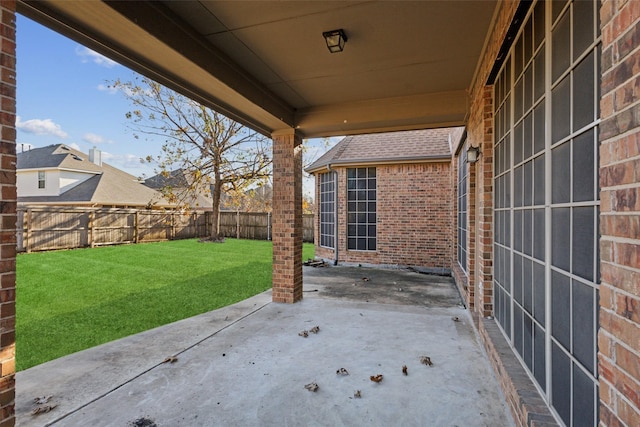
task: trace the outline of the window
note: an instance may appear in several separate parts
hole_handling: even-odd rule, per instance
[[[468,252],[467,243],[467,197],[468,189],[467,185],[468,171],[466,143],[461,150],[458,159],[458,206],[457,243],[457,259],[459,264],[464,271],[467,272],[467,256]]]
[[[549,2],[539,1],[532,8],[495,83],[494,246],[494,283],[495,317],[514,350],[558,417],[567,426],[597,425],[598,419],[597,339],[598,319],[597,315],[599,279],[598,232],[599,202],[598,195],[598,99],[600,44],[597,1]]]
[[[331,248],[335,247],[335,173],[323,173],[319,175],[320,183],[320,219],[319,223],[320,227],[320,246]]]
[[[377,220],[376,211],[376,168],[349,168],[347,174],[347,249],[351,250],[376,251],[376,224]]]
[[[44,189],[45,187],[45,171],[38,171],[38,188],[40,189]]]

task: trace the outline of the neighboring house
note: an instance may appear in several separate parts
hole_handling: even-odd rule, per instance
[[[460,134],[462,128],[448,128],[362,135],[346,137],[305,170],[316,177],[316,256],[339,263],[378,264],[422,267],[428,271],[449,273],[451,263],[453,223],[453,184],[451,172],[451,133]]]
[[[158,174],[145,180],[144,184],[165,194],[175,200],[176,204],[199,210],[211,210],[213,202],[211,196],[211,191],[208,185],[198,184],[200,188],[196,190],[192,189],[194,185],[189,173],[180,168],[166,173]],[[271,212],[272,187],[268,184],[249,189],[238,195],[234,196],[223,192],[220,201],[220,211],[259,212]]]
[[[136,177],[102,162],[100,149],[92,148],[88,156],[65,145],[59,144],[34,149],[17,154],[17,182],[18,204],[28,205],[112,207],[124,208],[135,207],[158,208],[171,206],[160,193],[142,184]]]
[[[201,188],[197,191],[191,190],[193,180],[189,178],[189,173],[180,168],[169,172],[165,174],[161,173],[146,179],[143,183],[148,187],[154,189],[165,194],[173,200],[175,198],[175,203],[181,206],[187,206],[192,209],[205,210],[211,210],[213,203],[208,186]]]

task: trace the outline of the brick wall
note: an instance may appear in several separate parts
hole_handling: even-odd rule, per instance
[[[600,332],[598,337],[599,351],[600,397],[600,425],[640,425],[640,46],[640,1],[603,0],[600,11],[602,38],[601,122],[600,130],[601,242]]]
[[[474,83],[470,93],[470,111],[467,127],[467,144],[476,147],[480,147],[481,155],[480,160],[469,168],[469,211],[470,225],[469,232],[470,274],[468,286],[469,297],[480,336],[517,426],[538,425],[556,425],[555,421],[535,387],[499,330],[495,320],[486,317],[493,315],[493,127],[493,87],[485,85],[520,1],[508,0],[502,3],[499,11]]]
[[[273,230],[272,234],[273,246],[272,297],[274,302],[292,303],[302,299],[302,237],[303,233],[302,222],[302,164],[301,137],[293,131],[273,134]]]
[[[475,285],[476,271],[476,223],[475,219],[476,213],[476,167],[472,164],[468,164],[467,177],[467,242],[465,243],[467,248],[467,260],[466,271],[462,269],[457,260],[457,195],[458,158],[461,154],[461,152],[452,159],[452,175],[455,181],[453,185],[454,191],[453,197],[454,199],[453,220],[452,231],[453,229],[452,275],[465,303],[466,307],[471,311],[475,311],[475,297],[476,289]],[[468,144],[465,144],[460,150],[468,150]]]
[[[14,425],[15,369],[15,295],[16,219],[16,181],[15,112],[16,82],[15,6],[15,1],[1,1],[0,6],[0,57],[1,83],[0,124],[1,128],[0,157],[0,216],[1,220],[0,235],[0,427],[10,426]]]
[[[347,251],[346,246],[346,168],[336,168],[339,177],[337,189],[339,218],[338,246],[339,252],[339,262],[418,266],[440,270],[450,271],[451,266],[453,214],[454,198],[450,162],[434,163],[382,165],[376,167],[377,185],[377,251]],[[335,253],[330,249],[319,247],[316,240],[316,256],[327,259],[333,259]]]

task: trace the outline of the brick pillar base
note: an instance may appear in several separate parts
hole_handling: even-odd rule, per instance
[[[302,239],[303,235],[302,220],[302,154],[301,145],[302,139],[293,129],[281,132],[277,132],[272,135],[273,141],[273,251],[272,298],[274,302],[293,303],[302,299]]]
[[[16,89],[15,66],[16,62],[15,23],[15,1],[1,1],[0,6],[0,43],[1,47],[0,60],[1,97],[0,110],[0,223],[0,427],[13,426],[15,422],[15,316],[16,205],[17,201],[16,188],[16,151],[15,138]]]

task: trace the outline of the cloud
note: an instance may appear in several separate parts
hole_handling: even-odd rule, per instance
[[[114,142],[110,140],[107,140],[103,137],[99,135],[92,133],[87,133],[83,135],[83,141],[93,145],[106,144],[110,144]]]
[[[91,62],[100,66],[107,68],[112,68],[119,64],[118,63],[88,48],[83,46],[77,46],[75,52],[81,59],[82,63],[87,63]]]
[[[117,168],[130,172],[133,169],[139,170],[148,168],[141,161],[140,156],[132,154],[113,154],[108,152],[102,151],[102,160]]]
[[[16,119],[16,128],[27,133],[39,135],[51,135],[60,138],[67,138],[68,134],[62,130],[61,126],[55,123],[50,119],[31,119],[23,122],[19,116]]]

